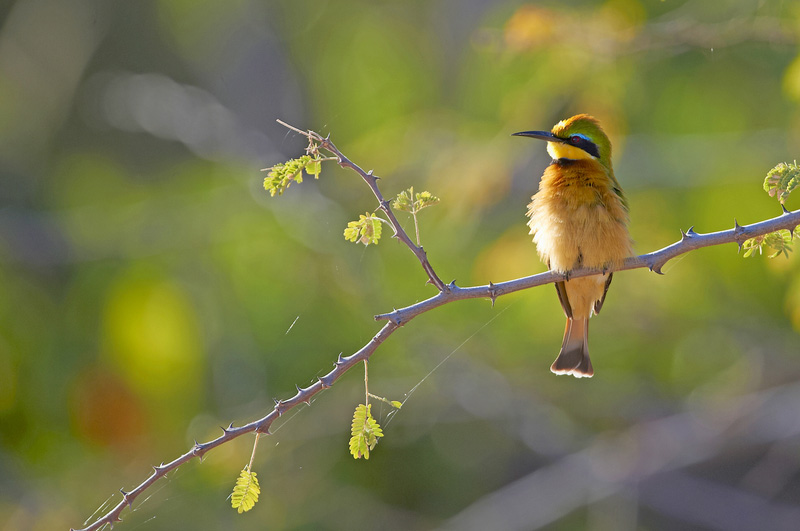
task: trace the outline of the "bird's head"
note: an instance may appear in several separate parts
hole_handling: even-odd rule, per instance
[[[548,152],[554,160],[565,159],[575,160],[582,159],[594,159],[611,171],[611,143],[596,119],[587,114],[579,114],[557,123],[550,132],[544,131],[526,131],[513,134],[517,136],[524,136],[548,141],[547,148]]]

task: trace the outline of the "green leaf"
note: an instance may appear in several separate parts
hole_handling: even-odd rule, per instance
[[[757,250],[759,255],[763,254],[765,248],[770,253],[768,258],[774,258],[782,254],[788,258],[789,253],[792,249],[793,237],[792,233],[788,230],[782,230],[749,239],[743,243],[742,248],[745,251],[743,255],[745,257],[753,256]]]
[[[398,401],[390,401],[387,399],[383,397],[370,393],[369,392],[369,397],[379,400],[397,409],[399,409],[402,407],[402,403]]]
[[[349,222],[344,231],[344,236],[347,241],[363,243],[364,245],[377,244],[381,236],[382,229],[381,218],[373,215],[368,212],[364,215],[360,215],[359,220]]]
[[[771,196],[776,196],[780,203],[783,204],[788,196],[800,183],[800,167],[795,160],[794,164],[780,163],[769,171],[764,182],[764,189]]]
[[[359,404],[354,413],[351,429],[351,437],[349,443],[349,449],[351,454],[356,459],[363,457],[368,461],[370,451],[373,450],[379,439],[384,436],[381,428],[377,421],[371,416],[371,405]]]
[[[400,211],[405,211],[414,214],[427,207],[432,206],[440,202],[439,198],[426,191],[415,194],[412,186],[410,188],[399,193],[392,204],[393,209]]]
[[[308,174],[312,176],[316,179],[318,179],[321,172],[321,160],[312,160],[306,165],[305,169]]]
[[[768,256],[770,258],[774,258],[782,254],[787,258],[792,249],[792,235],[790,231],[786,230],[782,230],[766,235],[765,240],[765,244],[774,252]]]
[[[400,192],[396,197],[392,205],[392,209],[400,211],[413,212],[413,186],[407,190]]]
[[[418,211],[430,206],[432,206],[440,202],[440,199],[427,191],[424,191],[416,194],[415,203],[417,206],[416,210]]]
[[[255,504],[258,500],[260,489],[258,482],[256,473],[249,470],[247,465],[241,472],[237,480],[231,496],[231,504],[233,508],[237,510],[239,514],[249,511]]]
[[[280,195],[294,182],[302,183],[303,179],[303,171],[317,179],[321,172],[321,164],[322,160],[316,153],[312,159],[312,155],[305,155],[271,167],[264,181],[264,188],[269,191],[271,196]]]

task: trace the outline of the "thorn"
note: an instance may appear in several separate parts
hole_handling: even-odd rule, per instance
[[[203,445],[200,444],[195,441],[195,444],[193,448],[192,447],[192,452],[193,456],[198,457],[202,463],[205,452],[204,448],[203,450]]]
[[[295,384],[296,385],[296,389],[298,394],[301,395],[304,393],[304,390],[299,387],[299,385]]]
[[[318,377],[318,381],[319,381],[322,387],[322,389],[326,389],[331,387],[332,384],[328,382],[326,377],[322,376],[324,377]]]
[[[694,226],[691,226],[688,230],[686,234],[690,237],[696,236],[697,234],[694,230]]]
[[[450,289],[452,289],[457,288],[455,279],[454,279],[446,286]]]
[[[737,234],[742,231],[743,227],[742,226],[738,224],[738,222],[735,217],[734,233]]]
[[[782,213],[783,215],[790,214],[791,212],[787,210],[784,204],[782,203],[781,202],[781,207],[783,212]]]
[[[233,427],[233,422],[231,422],[226,430],[226,431],[230,431],[233,430],[234,426]]]
[[[279,406],[281,403],[282,402],[278,399],[273,397],[273,400],[275,404],[275,406]]]
[[[494,308],[496,299],[497,297],[495,285],[490,281],[488,285],[488,290],[490,297],[492,308]]]
[[[123,495],[123,499],[127,504],[130,509],[132,506],[132,500],[129,499],[129,493],[120,488],[119,490],[122,494]]]
[[[336,366],[339,366],[343,364],[344,362],[342,355],[342,353],[339,353],[337,361],[335,363]]]

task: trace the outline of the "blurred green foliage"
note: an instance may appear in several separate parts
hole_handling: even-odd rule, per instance
[[[434,294],[414,256],[402,245],[352,246],[341,237],[348,220],[378,205],[359,177],[330,163],[321,177],[270,198],[259,170],[302,155],[307,140],[275,123],[275,118],[328,135],[357,165],[374,170],[386,198],[411,188],[434,191],[443,201],[419,219],[429,259],[443,280],[465,285],[494,282],[543,271],[525,226],[525,207],[548,160],[543,146],[508,136],[514,131],[549,128],[560,119],[585,111],[600,119],[613,141],[615,171],[631,203],[631,232],[641,253],[671,244],[690,226],[703,233],[774,217],[781,209],[760,187],[764,174],[781,161],[797,159],[800,146],[800,11],[793,2],[608,0],[597,2],[289,0],[185,1],[15,0],[0,10],[0,529],[75,528],[143,480],[153,464],[171,460],[197,441],[218,436],[218,426],[252,420],[329,369],[339,353],[354,353],[379,330],[371,316]],[[278,421],[255,455],[262,498],[248,515],[236,515],[226,498],[251,442],[237,439],[161,480],[124,515],[118,529],[429,529],[442,525],[478,501],[567,458],[620,443],[627,457],[605,476],[607,483],[577,504],[539,508],[544,498],[525,498],[528,512],[546,522],[520,528],[597,529],[721,528],[737,514],[731,497],[712,497],[713,489],[667,491],[674,476],[638,477],[660,460],[635,441],[669,439],[647,422],[685,413],[707,432],[746,411],[740,398],[800,382],[800,264],[796,251],[786,259],[741,259],[733,245],[698,251],[668,264],[663,278],[641,270],[617,274],[602,315],[592,320],[591,346],[597,375],[589,382],[556,377],[547,370],[558,349],[564,319],[551,287],[487,301],[465,301],[425,314],[394,334],[370,362],[370,389],[383,396],[404,397],[402,412],[376,402],[372,412],[385,434],[366,463],[347,454],[350,413],[363,397],[361,374],[349,374],[314,401]],[[799,510],[797,407],[778,416],[743,420],[712,445],[680,449],[664,468],[759,501],[765,529],[773,516]],[[675,492],[720,502],[694,511]],[[789,210],[800,208],[797,191],[785,200]],[[410,235],[414,218],[399,212]]]

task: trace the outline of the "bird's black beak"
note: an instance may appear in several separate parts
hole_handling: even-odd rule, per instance
[[[513,133],[512,136],[521,136],[539,139],[551,142],[566,143],[567,140],[554,136],[551,132],[545,131],[524,131],[522,132]]]

